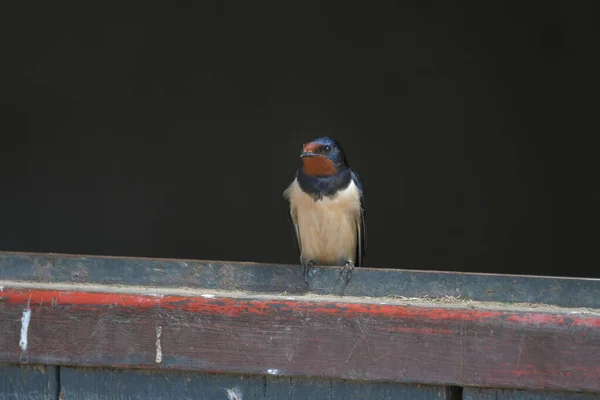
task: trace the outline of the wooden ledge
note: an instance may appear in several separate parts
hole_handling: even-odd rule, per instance
[[[2,281],[0,285],[0,362],[169,370],[191,370],[280,376],[317,377],[446,385],[600,392],[600,311],[506,305],[475,306],[467,302],[421,302],[414,304],[402,300],[311,295],[295,296],[248,292],[200,291],[196,289],[152,288],[92,284]]]
[[[451,297],[466,300],[511,303],[526,303],[552,305],[563,307],[579,307],[600,308],[600,279],[594,279],[427,271],[389,269],[355,268],[354,277],[348,286],[343,287],[338,279],[340,267],[319,267],[311,270],[310,289],[306,287],[300,267],[296,265],[286,265],[187,260],[51,254],[0,252],[0,280],[58,283],[80,283],[118,285],[131,285],[179,288],[183,287],[213,290],[238,290],[260,293],[277,293],[300,294],[305,293],[343,295],[357,297],[377,297],[394,296],[436,299]]]

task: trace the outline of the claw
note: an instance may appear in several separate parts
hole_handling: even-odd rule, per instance
[[[342,279],[343,274],[344,276],[345,274],[344,284],[347,285],[350,281],[351,280],[354,267],[354,263],[350,261],[346,261],[345,265],[343,267],[340,271],[338,279]]]
[[[314,260],[310,260],[303,264],[303,275],[305,279],[305,281],[308,287],[308,277],[310,269],[316,265],[316,263]]]

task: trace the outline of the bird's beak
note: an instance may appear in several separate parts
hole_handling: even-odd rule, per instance
[[[317,155],[311,151],[305,151],[303,152],[302,152],[300,157],[303,158],[309,157],[313,157]]]

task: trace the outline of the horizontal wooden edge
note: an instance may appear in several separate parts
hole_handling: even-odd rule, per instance
[[[17,280],[33,282],[62,282],[117,285],[135,285],[161,287],[188,287],[202,289],[239,290],[261,293],[273,293],[339,295],[361,297],[375,297],[396,296],[409,298],[438,299],[451,297],[466,300],[542,304],[564,307],[577,307],[600,308],[600,279],[547,277],[488,274],[372,268],[355,268],[352,280],[345,286],[340,279],[340,267],[316,267],[310,270],[309,286],[305,284],[301,266],[268,264],[126,257],[26,253],[0,252],[0,280]]]
[[[275,376],[228,374],[217,374],[198,372],[131,370],[72,367],[65,366],[45,368],[23,365],[0,365],[0,398],[20,399],[24,398],[67,399],[109,398],[130,399],[189,399],[193,398],[214,399],[257,400],[322,399],[335,400],[350,399],[361,400],[366,398],[375,399],[417,399],[460,400],[459,389],[440,386],[414,385],[386,382],[379,383],[331,379],[299,378]],[[30,393],[29,397],[23,393]]]
[[[178,370],[335,378],[444,385],[600,392],[600,315],[550,311],[511,311],[476,309],[465,306],[448,307],[443,305],[380,304],[376,302],[349,302],[344,298],[314,301],[309,298],[288,299],[276,296],[245,294],[236,297],[216,295],[194,296],[127,293],[126,288],[117,293],[4,287],[0,291],[0,362],[49,364],[80,366]]]

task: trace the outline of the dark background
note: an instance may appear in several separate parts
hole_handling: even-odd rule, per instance
[[[365,187],[368,217],[367,266],[383,267],[600,277],[598,250],[597,132],[600,80],[598,2],[488,2],[459,6],[444,1],[432,7],[387,2],[322,4],[310,3],[200,2],[63,2],[1,2],[0,131],[0,250],[298,263],[282,195],[299,165],[301,144],[324,133],[340,140]]]

